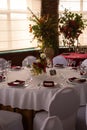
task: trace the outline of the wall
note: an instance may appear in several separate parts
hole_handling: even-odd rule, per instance
[[[5,52],[1,53],[0,51],[0,58],[5,58],[7,60],[11,60],[12,61],[12,65],[17,65],[21,66],[22,64],[22,60],[27,56],[32,55],[38,57],[39,55],[39,50],[20,50],[22,51],[9,52]],[[59,48],[58,53],[59,54],[63,53],[68,52],[69,49],[67,48]],[[72,52],[72,49],[71,50]]]
[[[7,52],[0,53],[0,58],[5,58],[7,60],[11,60],[12,64],[13,65],[17,65],[21,66],[22,64],[22,60],[27,56],[32,55],[37,57],[39,55],[39,51],[37,50],[20,50],[22,51],[18,51],[10,52],[11,51]]]

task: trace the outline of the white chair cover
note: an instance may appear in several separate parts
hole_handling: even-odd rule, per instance
[[[13,112],[2,110],[0,110],[0,130],[23,130],[22,120],[22,116],[20,114]]]
[[[61,91],[57,91],[55,95],[53,97],[50,103],[49,107],[49,111],[48,112],[42,111],[44,112],[38,112],[35,116],[34,121],[33,125],[34,123],[34,130],[40,130],[41,126],[42,126],[45,119],[49,116],[49,117],[54,116],[58,116],[60,119],[63,125],[63,129],[66,130],[75,130],[76,117],[78,108],[79,108],[80,102],[80,98],[77,92],[76,90],[75,92],[75,89],[70,87],[66,87],[62,89],[59,90]]]
[[[53,117],[47,117],[42,126],[40,130],[63,130],[62,124],[60,119],[56,116],[51,116]]]
[[[87,59],[86,58],[83,62],[82,60],[81,66],[83,67],[87,67]]]
[[[80,106],[78,110],[77,117],[76,126],[76,130],[87,130],[87,105],[82,105],[84,106]]]
[[[87,103],[86,106],[86,117],[85,115],[86,123],[86,127],[87,125]]]
[[[68,65],[68,61],[61,55],[57,55],[59,56],[55,56],[53,59],[53,66],[55,66],[57,64],[64,64],[62,65],[67,66]]]
[[[32,56],[27,56],[22,62],[22,66],[32,65],[34,61],[35,62],[36,61],[36,57]]]

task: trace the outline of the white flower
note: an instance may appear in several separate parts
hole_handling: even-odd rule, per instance
[[[40,56],[43,60],[44,59],[46,58],[46,54],[45,53],[41,53]]]

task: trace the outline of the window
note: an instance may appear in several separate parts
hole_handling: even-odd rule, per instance
[[[87,19],[87,9],[86,4],[87,6],[87,0],[60,0],[59,7],[59,12],[60,16],[63,10],[64,11],[65,8],[70,10],[71,11],[79,13],[82,13],[84,19]],[[79,42],[81,46],[86,45],[87,45],[87,27],[86,27],[82,34],[81,34],[79,38]],[[63,46],[62,39],[62,37],[60,37],[60,46]]]
[[[30,12],[27,9],[28,5],[34,12],[39,11],[40,13],[40,0],[10,0],[0,0],[0,51],[5,50],[21,49],[28,48],[35,47],[37,46],[37,42],[35,40],[31,41],[32,37],[32,34],[29,34],[29,23],[28,16],[30,16]],[[36,6],[37,5],[39,6]]]
[[[21,49],[28,48],[37,47],[37,42],[36,40],[32,40],[32,36],[33,37],[31,33],[29,33],[29,21],[27,17],[28,17],[32,14],[27,10],[28,5],[30,7],[35,14],[40,13],[41,0],[0,0],[0,51],[4,50],[8,50]],[[66,8],[72,11],[78,12],[82,13],[84,18],[87,18],[87,10],[86,6],[87,4],[87,0],[60,0],[59,7],[60,15],[65,8]],[[87,40],[86,35],[87,37],[87,28],[86,28],[83,33],[79,38],[79,41],[81,45],[86,45]],[[63,45],[61,41],[62,41],[60,37],[60,46],[62,46]]]

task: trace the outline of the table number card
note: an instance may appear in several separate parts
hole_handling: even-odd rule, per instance
[[[57,70],[54,69],[50,70],[50,75],[56,75],[56,71]]]

